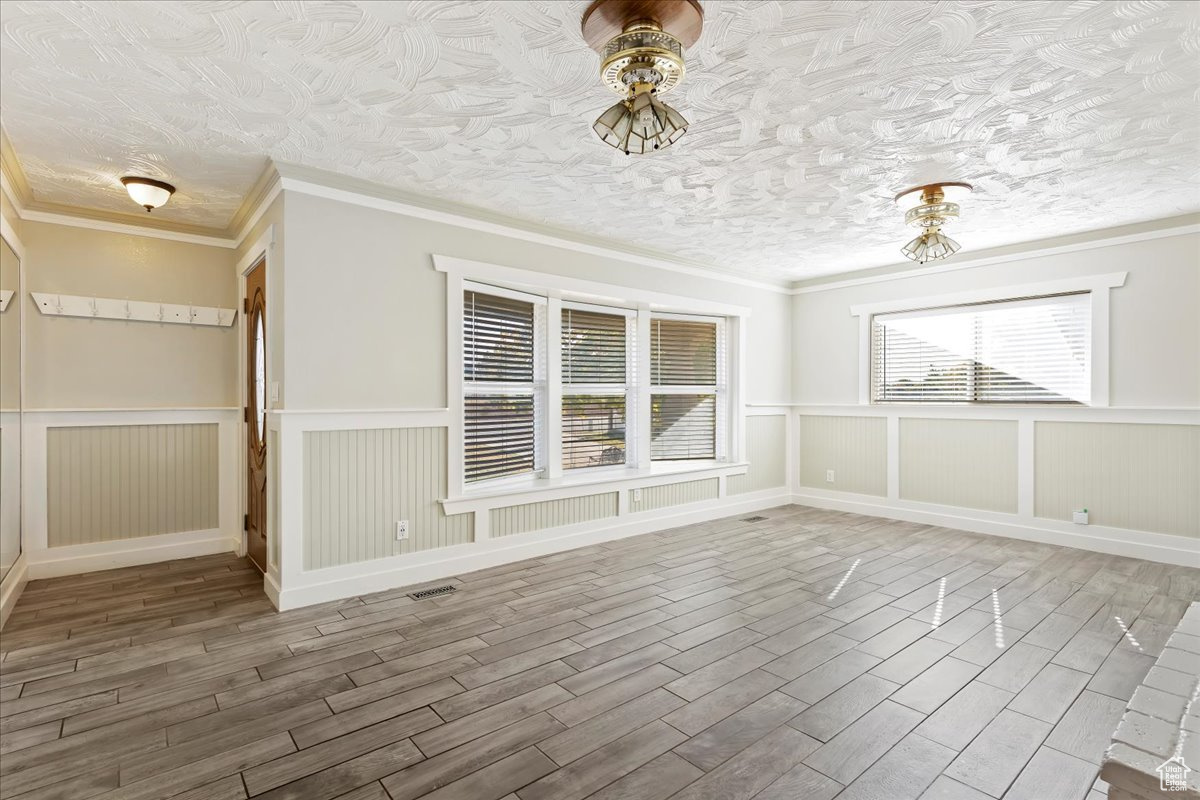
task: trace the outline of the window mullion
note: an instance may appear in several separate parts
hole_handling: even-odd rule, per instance
[[[545,452],[544,476],[551,479],[561,477],[563,471],[562,460],[562,419],[563,411],[562,358],[562,302],[560,298],[550,297],[546,309],[544,347],[545,378],[546,382],[544,422],[541,439]]]
[[[631,462],[639,469],[649,469],[651,465],[651,446],[652,436],[651,413],[651,314],[648,307],[642,306],[637,311],[635,344],[636,348],[636,376],[630,414],[636,414],[634,453]]]

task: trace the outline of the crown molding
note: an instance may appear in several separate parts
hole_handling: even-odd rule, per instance
[[[534,224],[511,217],[496,214],[470,206],[448,203],[342,175],[283,163],[275,163],[284,191],[290,191],[498,235],[711,280],[779,293],[788,293],[787,284],[735,275],[712,266],[675,259],[653,251],[623,246],[611,240],[578,234],[554,227]]]
[[[270,206],[282,191],[280,177],[274,163],[268,160],[266,167],[246,195],[242,204],[230,222],[228,230],[238,248],[242,245]]]
[[[25,175],[8,136],[2,125],[0,125],[0,175],[4,176],[7,182],[9,198],[15,208],[26,205],[32,200],[32,194]]]
[[[1072,236],[1040,240],[983,251],[975,257],[958,261],[951,261],[931,267],[909,269],[900,265],[858,276],[818,283],[800,282],[794,283],[788,293],[793,296],[957,271],[1040,257],[1044,257],[1191,234],[1200,233],[1200,214],[1190,214],[1141,223],[1098,230]]]

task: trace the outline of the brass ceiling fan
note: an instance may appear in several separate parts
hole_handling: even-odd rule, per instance
[[[603,113],[592,127],[603,142],[627,154],[642,154],[665,148],[679,140],[688,129],[688,121],[678,112],[659,98],[678,85],[684,76],[684,49],[699,40],[703,21],[703,11],[698,0],[594,0],[583,15],[582,30],[586,42],[601,55],[601,80],[622,99]]]

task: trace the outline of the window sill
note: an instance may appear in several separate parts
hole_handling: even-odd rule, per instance
[[[696,462],[659,462],[646,469],[619,469],[601,472],[594,471],[584,475],[568,475],[553,479],[532,479],[528,481],[507,483],[502,486],[486,487],[444,499],[440,501],[446,514],[454,514],[485,511],[494,508],[651,486],[674,482],[678,479],[691,480],[745,474],[749,466],[747,462],[700,461]]]

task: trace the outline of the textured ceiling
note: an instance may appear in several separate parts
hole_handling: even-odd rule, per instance
[[[666,98],[693,122],[681,144],[648,157],[625,157],[596,140],[589,125],[614,98],[598,81],[598,59],[578,33],[585,0],[574,2],[11,2],[1,3],[3,121],[37,200],[117,211],[132,210],[116,178],[133,171],[178,183],[179,195],[155,217],[215,227],[226,226],[269,157],[664,251],[753,276],[800,278],[898,262],[900,245],[911,236],[889,198],[899,188],[936,178],[974,181],[977,189],[951,233],[966,253],[993,246],[1200,210],[1200,4],[1191,2],[774,2],[707,0],[704,35],[689,51],[685,84]]]

